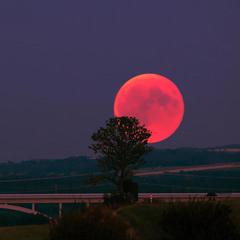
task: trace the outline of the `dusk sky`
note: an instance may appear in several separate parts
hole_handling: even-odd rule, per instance
[[[0,161],[14,161],[38,158],[62,158],[66,156],[92,154],[88,148],[91,134],[104,124],[108,118],[113,116],[113,105],[115,96],[120,87],[131,77],[144,73],[159,73],[173,80],[182,92],[185,100],[185,115],[182,124],[176,133],[166,141],[153,145],[157,148],[174,147],[201,147],[240,143],[240,27],[240,0],[203,0],[199,1],[185,0],[123,0],[119,1],[109,0],[75,0],[71,1],[55,0],[0,0],[0,104]]]

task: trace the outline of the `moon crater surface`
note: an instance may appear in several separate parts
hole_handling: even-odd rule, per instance
[[[176,85],[170,80],[165,77],[158,74],[143,74],[132,78],[129,80],[121,87],[116,96],[114,104],[114,115],[118,117],[123,116],[129,116],[138,118],[141,124],[145,125],[145,127],[153,133],[149,139],[149,143],[153,143],[162,141],[170,137],[177,130],[181,123],[184,115],[184,102],[182,94]]]

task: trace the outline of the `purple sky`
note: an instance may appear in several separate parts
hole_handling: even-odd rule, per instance
[[[186,111],[183,123],[175,135],[166,141],[153,145],[156,147],[211,146],[235,143],[240,143],[240,93],[240,13],[240,0],[203,0],[199,1],[185,0],[123,0],[119,1],[107,0],[74,0],[70,1],[56,0],[0,0],[0,93],[0,161],[40,158],[63,157],[73,155],[90,154],[88,147],[91,134],[113,114],[113,102],[116,93],[124,82],[135,75],[148,72],[159,73],[173,80],[178,86],[185,97]]]

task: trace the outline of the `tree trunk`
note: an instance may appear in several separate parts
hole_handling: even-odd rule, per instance
[[[118,188],[119,194],[123,197],[121,198],[125,199],[124,184],[124,170],[121,170],[121,173],[119,177],[119,184]]]

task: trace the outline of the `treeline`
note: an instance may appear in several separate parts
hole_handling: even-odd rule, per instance
[[[90,173],[97,171],[97,165],[96,160],[90,158],[85,156],[81,156],[77,157],[71,157],[63,159],[56,159],[34,160],[24,161],[16,163],[12,162],[0,163],[0,179],[23,178],[34,178],[38,177],[61,176],[72,176],[84,173]],[[240,163],[240,152],[233,152],[215,151],[212,149],[204,149],[184,148],[182,149],[156,149],[149,154],[145,158],[145,163],[142,167],[160,167],[183,166],[188,166],[206,164],[238,162]]]
[[[24,178],[57,176],[74,175],[84,173],[88,173],[97,169],[96,166],[96,161],[87,157],[83,156],[77,157],[71,157],[63,159],[53,159],[35,160],[31,160],[14,163],[15,162],[0,163],[0,179],[17,178]]]
[[[156,150],[151,152],[147,157],[145,166],[150,167],[155,167],[159,166],[160,167],[183,166],[202,165],[206,164],[225,163],[236,162],[240,162],[240,152],[217,151],[214,149],[205,149],[185,148],[181,148],[179,149],[172,149]]]

